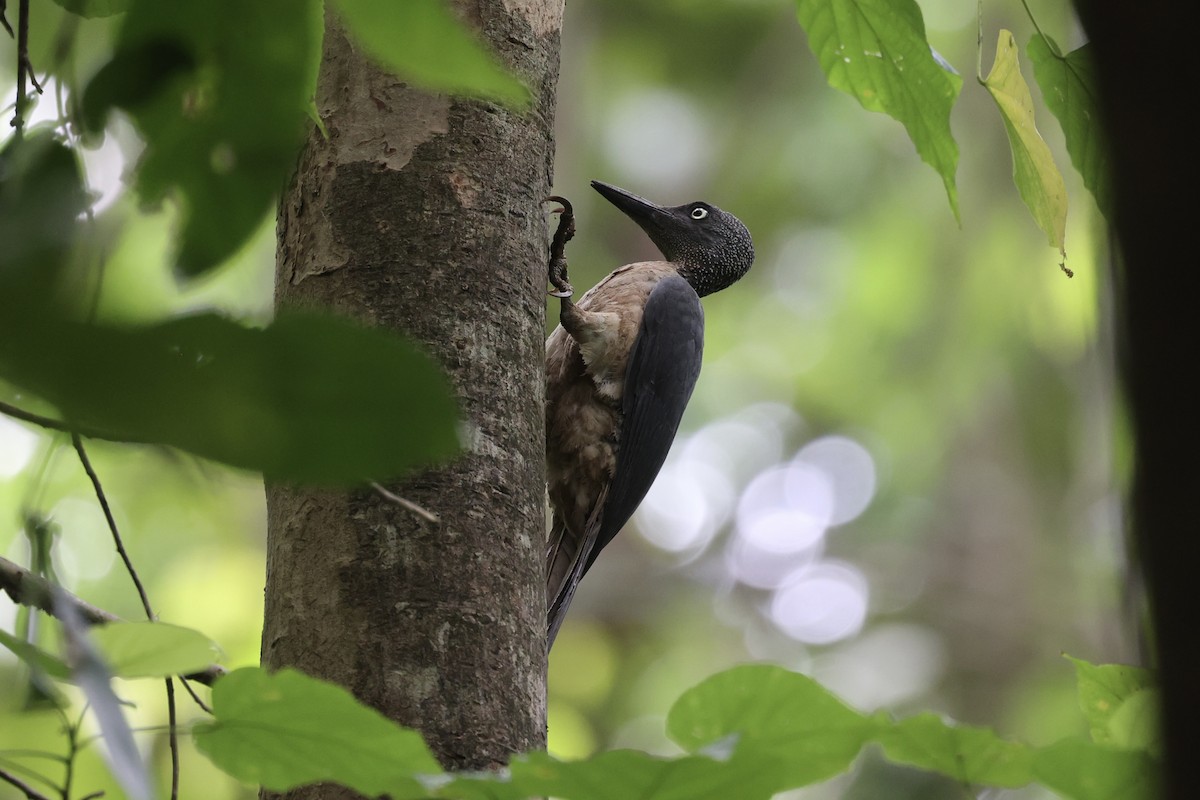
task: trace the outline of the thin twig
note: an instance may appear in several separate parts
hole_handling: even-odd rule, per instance
[[[60,420],[47,417],[22,409],[0,400],[0,413],[13,418],[50,430],[77,434],[91,438],[113,441],[120,441],[119,437],[90,427],[73,425]]]
[[[151,733],[161,733],[167,730],[168,726],[164,725],[153,725],[151,726],[132,726],[128,729],[134,734]],[[104,739],[104,733],[97,733],[80,739],[79,748],[80,751],[95,744]]]
[[[106,791],[104,790],[97,790],[82,797],[78,800],[97,800],[97,798],[105,797]]]
[[[72,443],[81,463],[91,482],[113,538],[115,546],[135,586],[148,619],[154,621],[154,613],[141,580],[125,548],[109,503],[98,476],[94,470],[80,436],[72,433]]]
[[[179,751],[177,739],[177,727],[176,708],[173,679],[167,676],[165,683],[168,702],[168,729],[171,763],[171,800],[178,800],[180,770]]]
[[[0,24],[11,37],[15,38],[15,34],[11,26],[6,17],[7,0],[0,0]]]
[[[44,428],[57,431],[70,432],[71,428],[66,423],[30,412],[4,402],[0,400],[0,413],[18,420],[25,421]]]
[[[141,579],[126,550],[117,525],[101,483],[88,457],[81,437],[76,433],[72,433],[72,443],[82,465],[93,485],[94,490],[107,522],[116,548],[137,591],[148,619],[154,621],[155,615]],[[172,783],[171,800],[178,800],[179,766],[178,736],[176,729],[176,709],[173,682],[169,676],[165,681],[169,724],[168,737],[172,768]]]
[[[0,768],[0,780],[1,780],[11,785],[24,794],[27,800],[50,800],[49,797],[37,791],[20,779],[4,770]]]
[[[25,58],[25,63],[28,80],[35,91],[39,94],[44,94],[44,89],[38,81],[30,60],[27,55]]]
[[[68,750],[65,760],[65,766],[64,781],[61,793],[64,800],[69,799],[74,776],[75,759],[80,749],[79,731],[82,724],[84,715],[88,707],[85,703],[85,707],[81,710],[77,721],[73,722],[67,717],[65,711],[60,710],[68,740]]]
[[[23,135],[24,127],[24,115],[26,103],[26,81],[28,62],[29,17],[29,0],[19,0],[18,11],[17,42],[17,86],[14,116],[11,124],[18,139]]]
[[[37,758],[62,762],[66,759],[59,754],[46,751],[30,749],[12,749],[6,748],[2,751],[6,757],[14,757]]]
[[[181,676],[181,684],[185,690],[190,695],[192,699],[202,710],[211,715],[215,714],[212,710],[198,695],[190,685],[188,677]]]
[[[387,501],[396,505],[418,516],[431,523],[436,523],[440,522],[439,516],[427,510],[418,504],[392,493],[377,482],[371,482],[370,485],[375,492],[381,497]]]

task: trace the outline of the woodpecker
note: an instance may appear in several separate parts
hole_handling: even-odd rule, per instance
[[[571,204],[559,196],[546,198],[562,205],[549,263],[550,295],[561,299],[560,323],[546,342],[546,433],[548,494],[552,510],[547,556],[548,649],[553,643],[579,583],[603,548],[618,534],[643,499],[662,466],[699,374],[703,347],[703,309],[699,298],[730,286],[748,272],[754,260],[753,242],[745,225],[733,215],[701,200],[666,208],[610,184],[592,180],[591,186],[643,229],[665,259],[633,263],[618,267],[574,304],[564,250],[575,229]]]

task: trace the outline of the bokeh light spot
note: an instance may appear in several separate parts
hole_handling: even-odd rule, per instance
[[[667,461],[637,513],[638,529],[645,539],[660,549],[676,553],[697,553],[705,548],[728,516],[736,495],[735,490],[728,477],[710,464],[686,457]]]
[[[553,703],[548,707],[547,720],[547,749],[550,755],[567,760],[587,758],[597,749],[596,735],[585,716],[572,706],[562,703]]]
[[[827,436],[812,441],[801,449],[794,460],[797,465],[806,465],[826,476],[831,492],[830,525],[839,525],[851,521],[864,511],[874,494],[876,486],[876,474],[874,462],[869,452],[857,442],[844,436]]]
[[[612,690],[618,666],[617,645],[603,627],[583,620],[576,620],[563,628],[552,651],[548,676],[548,690],[553,699],[562,699],[593,708],[603,704]]]
[[[819,539],[811,548],[786,553],[770,552],[757,547],[743,537],[735,536],[730,539],[725,554],[726,569],[741,583],[760,589],[774,589],[783,585],[803,567],[812,563],[823,551],[823,539]]]
[[[710,128],[694,105],[679,93],[658,89],[629,93],[623,97],[609,118],[603,141],[606,156],[625,177],[636,177],[638,184],[653,186],[663,196],[682,188],[681,180],[693,181],[710,159],[709,132]]]
[[[868,601],[867,581],[860,571],[847,564],[829,561],[800,569],[788,583],[776,591],[771,606],[771,616],[776,625],[789,636],[797,640],[814,644],[827,644],[851,637],[861,629],[866,617]]]
[[[103,512],[97,503],[69,496],[56,503],[47,517],[58,527],[60,537],[53,550],[63,584],[68,585],[81,580],[98,580],[108,574],[117,558],[112,537]],[[120,529],[122,525],[122,514],[118,504],[110,496],[109,500]]]
[[[4,416],[0,416],[0,479],[6,479],[14,476],[23,470],[32,456],[36,447],[38,435],[32,431]]]
[[[769,468],[753,479],[742,494],[737,513],[738,534],[756,547],[772,553],[794,553],[809,549],[822,538],[830,520],[833,504],[832,486],[824,472],[802,463],[793,463]]]

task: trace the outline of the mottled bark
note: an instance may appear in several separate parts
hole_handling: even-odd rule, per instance
[[[542,205],[552,179],[554,88],[557,77],[561,0],[483,0],[458,3],[463,17],[531,88],[534,102],[528,112],[416,90],[364,60],[330,17],[316,101],[330,138],[313,131],[278,211],[277,305],[325,307],[419,339],[448,373],[460,397],[466,441],[464,453],[448,466],[429,469],[388,486],[440,516],[432,525],[366,491],[314,491],[268,486],[269,534],[263,665],[288,666],[340,683],[391,718],[421,730],[446,768],[490,768],[506,763],[510,754],[544,746],[545,684],[543,346],[547,235]],[[288,797],[325,798],[353,796],[338,787],[308,787]]]

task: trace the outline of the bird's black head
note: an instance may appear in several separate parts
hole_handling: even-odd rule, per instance
[[[640,226],[668,260],[676,264],[680,273],[701,296],[721,290],[734,283],[749,271],[754,259],[752,239],[744,224],[731,214],[707,203],[698,201],[675,207],[660,206],[617,187],[597,181],[591,181],[592,187]]]

